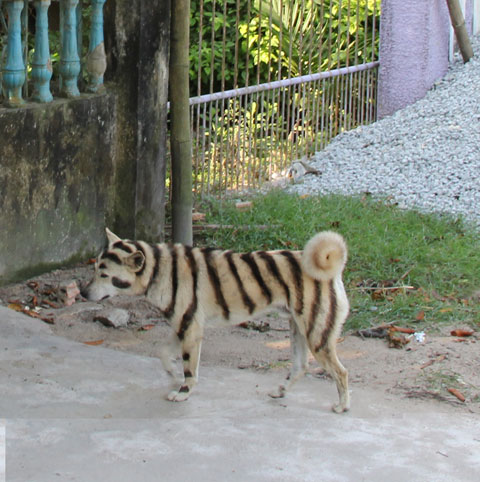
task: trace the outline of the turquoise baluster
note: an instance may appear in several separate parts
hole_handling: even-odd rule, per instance
[[[83,21],[82,14],[83,4],[83,0],[79,0],[78,4],[76,8],[76,12],[77,34],[77,47],[79,54],[80,58],[82,58],[82,41]]]
[[[84,91],[84,79],[82,73],[84,69],[83,46],[83,18],[82,13],[84,5],[83,5],[85,0],[79,0],[76,9],[76,19],[77,27],[76,25],[77,44],[77,48],[80,59],[80,63],[81,67],[80,70],[80,74],[78,80],[79,89]]]
[[[78,76],[80,72],[80,62],[77,45],[77,38],[76,7],[79,0],[62,0],[63,14],[63,29],[60,66],[60,73],[62,80],[62,85],[61,94],[66,97],[70,98],[79,96],[80,94],[78,87]]]
[[[22,96],[22,88],[25,82],[25,66],[23,61],[23,57],[21,37],[21,15],[24,5],[23,0],[15,0],[6,2],[8,17],[8,31],[7,44],[6,63],[2,73],[3,90],[6,98],[6,103],[8,106],[15,107],[24,103]]]
[[[51,3],[51,0],[35,0],[36,14],[35,50],[32,66],[32,76],[34,83],[34,87],[33,100],[40,102],[51,102],[53,97],[50,91],[50,80],[52,76],[52,66],[50,57],[48,33],[48,9]]]
[[[90,92],[102,92],[106,89],[103,84],[103,76],[107,67],[105,50],[104,46],[103,23],[103,7],[106,0],[92,0],[92,14],[90,36],[89,49],[86,62],[86,69],[89,75],[89,83],[86,89]]]

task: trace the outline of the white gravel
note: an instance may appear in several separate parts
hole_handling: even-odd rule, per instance
[[[325,194],[329,193],[356,194],[367,192],[377,196],[388,196],[404,208],[415,208],[421,211],[450,213],[456,216],[460,215],[480,227],[480,36],[473,39],[475,57],[465,64],[458,57],[442,80],[438,81],[425,98],[385,119],[339,135],[324,149],[307,162],[319,171],[320,175],[306,174],[300,182],[288,188],[291,192]]]

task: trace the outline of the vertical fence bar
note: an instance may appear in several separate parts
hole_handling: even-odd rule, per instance
[[[80,60],[78,52],[77,39],[77,32],[76,9],[79,0],[62,0],[63,14],[63,30],[61,50],[60,71],[62,82],[62,86],[61,95],[70,98],[78,97],[80,94],[78,87],[78,78],[80,71]]]
[[[50,55],[48,32],[48,12],[51,2],[50,0],[35,0],[36,16],[35,43],[35,51],[32,66],[32,77],[34,84],[33,100],[43,103],[51,102],[53,97],[50,91],[50,82],[52,75],[52,65]]]
[[[209,162],[207,152],[209,148],[207,144],[210,142],[210,137],[207,138],[207,104],[205,103],[203,104],[202,125],[202,145],[201,170],[201,175],[200,186],[199,190],[202,195],[205,189],[206,169],[206,165],[209,166]],[[208,182],[207,187],[208,189]]]
[[[372,16],[373,18],[372,35],[371,37],[372,53],[371,60],[375,59],[376,53],[375,47],[376,33],[377,32],[376,17],[377,5],[375,1],[373,4],[373,12]],[[372,110],[371,109],[372,114],[371,121],[376,120],[376,101],[374,104],[373,99],[376,99],[377,85],[377,75],[373,75],[373,79],[372,100],[371,104]]]
[[[245,179],[245,166],[246,162],[247,142],[247,135],[246,124],[247,120],[245,114],[241,122],[241,152],[240,156],[241,162],[240,167],[241,165],[241,184],[243,190],[246,184]],[[246,113],[247,109],[247,95],[240,96],[240,112]]]
[[[24,7],[24,0],[6,1],[6,6],[8,14],[8,34],[7,41],[6,62],[2,72],[3,91],[6,98],[5,104],[10,107],[16,107],[24,103],[22,96],[22,88],[26,80],[25,67],[23,60],[21,33],[21,14]]]

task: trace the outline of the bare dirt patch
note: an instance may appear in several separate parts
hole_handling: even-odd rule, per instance
[[[480,413],[480,333],[465,337],[452,336],[450,331],[463,327],[439,325],[425,330],[425,340],[420,342],[411,334],[409,342],[401,348],[391,348],[385,338],[364,338],[351,333],[339,340],[338,355],[349,372],[351,388],[360,387],[394,397],[411,399],[419,403],[425,402],[439,404],[452,410]],[[79,286],[92,276],[93,267],[81,266],[73,269],[55,271],[25,282],[0,288],[0,303],[13,309],[21,310],[32,316],[32,323],[48,323],[55,334],[83,343],[155,357],[158,353],[160,345],[171,331],[160,313],[143,298],[120,297],[97,303],[86,302],[73,290],[69,296],[67,287],[74,282]],[[251,370],[276,371],[278,378],[288,373],[290,357],[288,318],[284,315],[274,313],[257,320],[248,320],[239,326],[208,328],[205,333],[201,364],[205,366],[219,366]],[[128,312],[128,323],[120,327],[105,326],[105,320],[98,314],[116,308]],[[323,371],[312,358],[310,362],[311,375],[315,377],[325,377]]]

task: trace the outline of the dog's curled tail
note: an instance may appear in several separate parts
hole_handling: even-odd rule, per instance
[[[342,236],[337,233],[330,231],[325,231],[317,234],[307,242],[302,255],[302,265],[305,272],[314,279],[321,280],[329,280],[341,275],[347,260],[347,246]]]

